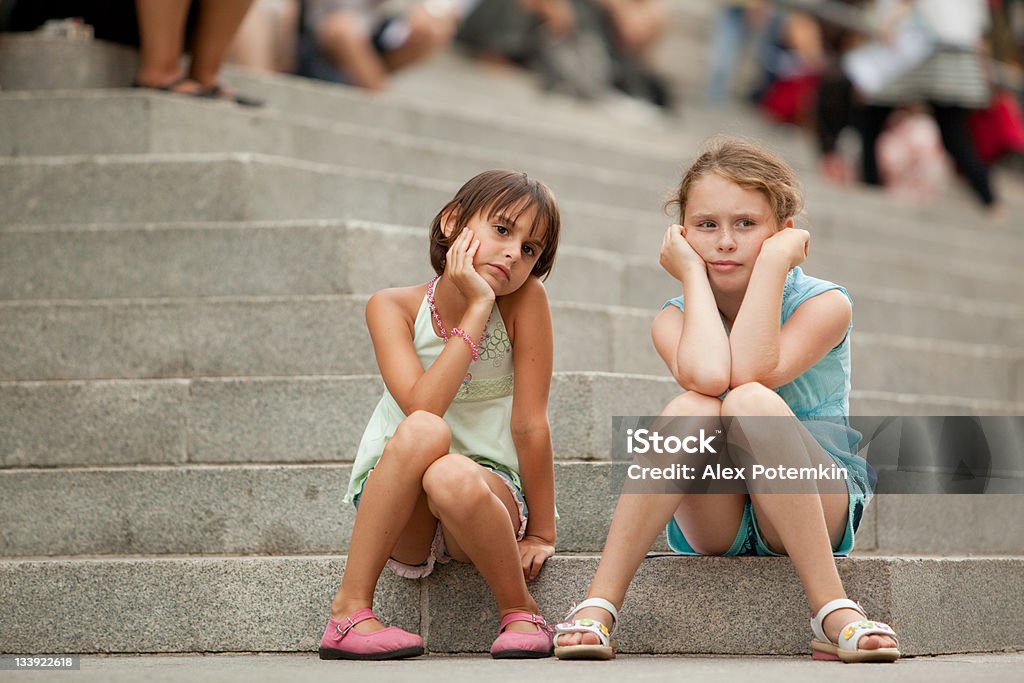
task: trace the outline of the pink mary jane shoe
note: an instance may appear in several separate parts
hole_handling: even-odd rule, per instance
[[[422,655],[424,651],[424,642],[420,636],[410,633],[396,627],[387,627],[382,630],[367,634],[357,632],[354,628],[360,622],[376,618],[370,608],[363,608],[341,621],[329,618],[319,649],[319,658],[327,660],[345,659],[354,660],[381,660],[398,659]]]
[[[516,659],[543,658],[551,656],[553,631],[540,615],[523,612],[513,612],[502,618],[499,629],[499,634],[493,643],[490,651],[493,658],[498,659]],[[529,632],[507,631],[508,624],[519,621],[532,623],[537,626],[537,630]]]

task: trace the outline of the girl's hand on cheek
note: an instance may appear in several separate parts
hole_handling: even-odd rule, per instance
[[[465,227],[447,252],[445,272],[463,296],[469,301],[493,302],[496,298],[493,289],[476,270],[473,261],[480,245],[479,241],[475,237],[471,229]]]
[[[771,258],[776,258],[787,265],[787,270],[799,265],[807,258],[809,251],[809,243],[810,235],[808,231],[797,228],[784,228],[764,242],[761,249],[761,255],[767,254]]]
[[[706,274],[707,270],[706,262],[702,258],[691,246],[685,238],[684,228],[677,224],[669,227],[664,236],[660,252],[660,265],[677,280],[682,281],[684,273],[691,268],[695,268]]]

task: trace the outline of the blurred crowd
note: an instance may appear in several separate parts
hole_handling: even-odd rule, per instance
[[[924,200],[939,195],[955,173],[961,174],[984,207],[1000,212],[989,175],[989,165],[1003,157],[1019,160],[1024,148],[1024,120],[1021,116],[1021,57],[1024,53],[1024,1],[1011,0],[747,0],[722,2],[711,45],[711,75],[706,95],[708,102],[720,106],[736,96],[747,98],[772,121],[802,127],[814,136],[820,154],[822,175],[836,183],[848,183],[858,179],[870,185],[883,185],[899,194]],[[744,85],[739,83],[744,58],[754,65]],[[843,136],[854,141],[853,151],[840,149]]]
[[[1024,0],[717,0],[715,23],[700,54],[707,59],[706,102],[712,106],[754,105],[771,121],[804,129],[816,140],[823,176],[837,183],[864,182],[917,198],[935,197],[958,171],[984,206],[999,211],[988,167],[1001,158],[1019,159],[1024,151],[1024,119],[1020,116],[1021,59],[1024,54]],[[100,38],[141,45],[136,85],[203,97],[230,99],[244,105],[260,104],[220,84],[219,73],[226,59],[255,69],[302,75],[379,91],[387,88],[392,74],[453,46],[481,60],[517,66],[535,72],[545,88],[596,102],[614,93],[668,111],[677,101],[669,79],[657,70],[655,53],[670,24],[671,0],[0,0],[0,17],[11,30],[31,30],[51,17],[82,16]],[[661,68],[699,70],[698,62]]]
[[[256,0],[234,44],[234,57],[240,63],[257,68],[294,73],[379,90],[386,88],[390,74],[454,44],[480,59],[513,64],[538,71],[546,88],[596,100],[612,89],[665,108],[672,103],[668,87],[651,66],[650,52],[668,24],[665,0]]]

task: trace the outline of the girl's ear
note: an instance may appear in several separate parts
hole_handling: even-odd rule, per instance
[[[455,223],[456,205],[453,203],[442,212],[441,221],[441,229],[446,238],[451,238]]]
[[[794,228],[795,226],[795,222],[793,218],[794,217],[790,217],[788,218],[787,218],[783,225],[783,228]]]

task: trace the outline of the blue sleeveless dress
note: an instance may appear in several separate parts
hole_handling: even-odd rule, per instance
[[[775,390],[819,444],[848,474],[847,484],[850,500],[847,533],[834,551],[837,556],[847,556],[853,547],[854,535],[873,493],[874,474],[864,459],[857,455],[861,434],[849,426],[849,395],[851,388],[851,321],[846,337],[817,363],[797,378]],[[788,273],[783,290],[781,324],[785,324],[802,303],[827,291],[838,290],[852,302],[846,289],[837,284],[806,275],[799,266]],[[768,548],[761,537],[749,500],[737,538],[726,555],[779,555]],[[689,545],[673,518],[668,524],[667,533],[670,548],[679,554],[700,555]],[[684,296],[666,301],[662,309],[672,305],[684,311]]]

